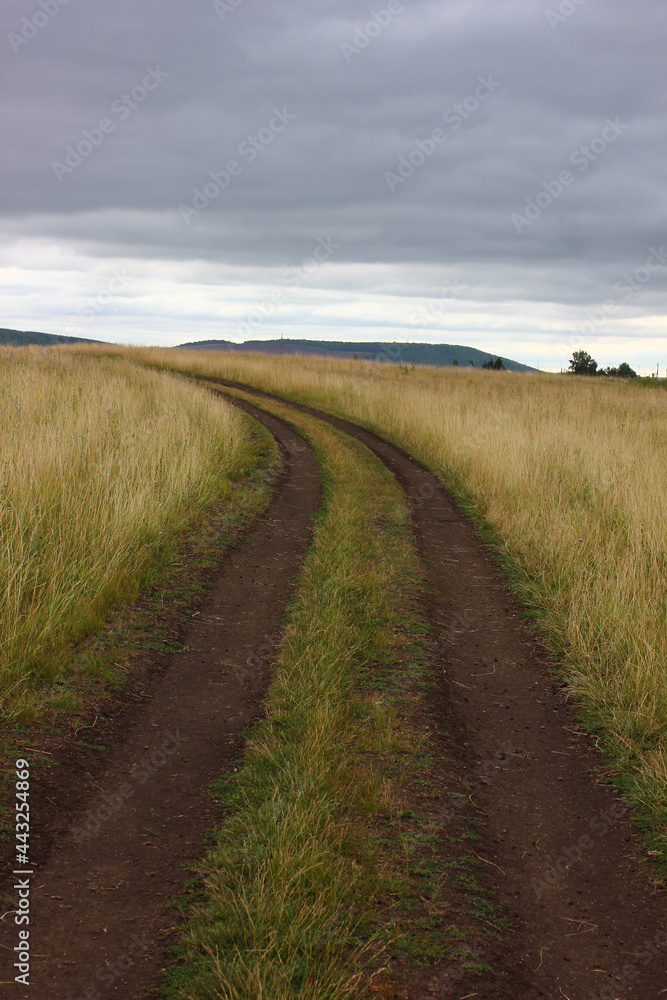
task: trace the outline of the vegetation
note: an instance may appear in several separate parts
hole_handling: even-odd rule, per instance
[[[497,546],[517,591],[555,655],[588,723],[602,736],[615,780],[635,802],[651,833],[656,853],[667,854],[667,702],[666,529],[663,512],[667,470],[664,442],[666,396],[658,384],[626,379],[569,379],[544,375],[506,376],[452,366],[443,369],[310,358],[101,348],[1,353],[0,392],[6,456],[2,482],[3,586],[0,617],[9,640],[0,667],[6,715],[26,718],[38,710],[42,693],[64,670],[68,642],[92,628],[111,603],[136,591],[168,539],[200,508],[226,492],[249,452],[243,419],[220,400],[177,378],[132,364],[236,379],[347,416],[395,440],[435,470]],[[325,497],[298,594],[292,605],[264,722],[251,734],[242,770],[217,789],[229,812],[204,863],[205,892],[185,927],[180,964],[170,973],[169,990],[183,1000],[239,1000],[251,996],[320,1000],[358,995],[362,962],[377,969],[384,945],[404,956],[450,958],[437,891],[427,857],[432,829],[402,824],[405,858],[409,842],[427,846],[411,868],[423,874],[418,892],[386,860],[371,825],[380,817],[391,841],[396,784],[376,760],[397,744],[395,701],[367,685],[369,665],[386,664],[410,647],[410,600],[419,568],[405,531],[407,512],[391,476],[358,444],[308,417],[288,413],[313,438],[325,467]],[[368,904],[382,892],[384,899],[428,896],[424,940],[399,928],[403,915],[369,937]],[[468,860],[452,863],[482,919],[492,905],[479,894]],[[414,667],[408,662],[399,672],[403,682]]]
[[[485,362],[483,363],[482,368],[486,370],[506,370],[503,361],[501,357],[497,357],[495,363],[491,357]]]
[[[664,598],[667,587],[667,523],[664,517],[664,497],[667,490],[667,452],[664,441],[667,396],[655,379],[572,379],[534,374],[497,379],[491,373],[458,368],[398,370],[396,366],[317,359],[147,351],[135,355],[147,362],[245,381],[351,418],[390,437],[435,470],[473,517],[489,526],[519,594],[556,657],[589,725],[602,735],[611,770],[654,832],[656,850],[666,852],[667,796],[667,672],[667,622]]]
[[[366,828],[370,816],[390,810],[387,788],[369,760],[369,752],[391,748],[393,718],[386,698],[357,690],[361,670],[369,664],[384,662],[408,641],[397,621],[407,622],[405,600],[419,567],[406,535],[407,510],[388,471],[360,445],[327,426],[273,403],[262,404],[306,429],[323,461],[326,493],[314,540],[291,611],[267,703],[267,717],[249,737],[242,770],[216,790],[232,811],[203,864],[206,886],[203,901],[191,915],[184,936],[181,964],[170,971],[170,994],[189,1000],[246,1000],[250,997],[320,1000],[358,996],[362,955],[372,962],[378,943],[360,936],[360,918],[384,881]]]
[[[592,376],[596,375],[598,366],[597,362],[584,350],[574,351],[569,364],[569,371],[577,375],[587,375]]]
[[[163,377],[119,359],[80,357],[61,350],[0,350],[0,432],[4,444],[0,479],[0,578],[0,629],[4,638],[0,654],[0,696],[5,719],[31,717],[60,675],[68,659],[68,643],[96,626],[107,609],[121,598],[132,597],[171,540],[200,508],[230,489],[231,479],[247,454],[248,440],[241,418],[225,402],[206,396],[182,379]]]
[[[624,378],[636,378],[637,374],[626,362],[622,362],[618,368],[614,367],[607,367],[603,369],[603,373],[608,376]]]
[[[51,346],[72,344],[78,342],[85,344],[96,343],[89,339],[47,334],[32,332],[17,331],[9,329],[0,329],[0,345],[13,346],[27,346],[32,345]]]
[[[361,359],[386,362],[433,365],[459,365],[458,356],[468,352],[470,365],[481,364],[489,358],[487,353],[478,349],[459,345],[387,342],[365,342],[317,341],[284,339],[276,340],[248,341],[241,345],[226,341],[209,341],[186,343],[180,347],[207,350],[212,349],[230,351],[257,352],[273,354],[330,355],[339,356],[341,360],[349,359],[355,356]],[[502,360],[505,367],[515,371],[534,371],[528,366],[506,358]]]
[[[586,375],[590,376],[601,375],[624,378],[636,378],[637,374],[625,361],[618,367],[607,367],[604,369],[598,369],[598,363],[584,350],[574,351],[569,364],[569,372],[579,375]]]
[[[181,963],[172,971],[168,991],[187,998],[260,996],[354,997],[393,955],[418,964],[449,958],[461,970],[478,968],[460,942],[475,933],[473,913],[465,915],[465,929],[452,925],[430,857],[437,818],[406,814],[396,788],[398,773],[402,785],[415,753],[429,733],[414,733],[407,718],[421,689],[425,658],[415,636],[425,632],[414,611],[414,582],[420,570],[406,531],[407,510],[391,475],[360,445],[304,416],[325,465],[325,500],[299,596],[293,603],[279,672],[270,694],[267,720],[251,738],[245,764],[235,780],[218,789],[232,814],[205,861],[208,889],[185,931]],[[65,351],[7,351],[2,358],[2,391],[11,404],[5,430],[13,445],[2,489],[32,531],[24,568],[35,584],[20,593],[25,658],[4,664],[6,679],[13,670],[14,689],[5,693],[6,719],[40,718],[45,707],[63,711],[79,708],[78,694],[118,683],[133,653],[144,648],[170,649],[154,614],[166,595],[187,618],[189,591],[179,570],[173,579],[177,527],[188,527],[209,493],[218,511],[236,473],[257,456],[245,433],[246,418],[189,382],[138,367],[103,348],[86,355]],[[143,609],[93,632],[114,603],[155,579],[160,571],[160,592]],[[371,905],[382,890],[384,911],[381,921]],[[381,663],[387,672],[379,691],[372,684]],[[256,489],[244,502],[255,510],[261,498]],[[407,713],[396,718],[399,699],[406,699]],[[231,513],[240,507],[236,488]],[[6,518],[2,532],[12,541]],[[80,744],[102,751],[102,743]]]

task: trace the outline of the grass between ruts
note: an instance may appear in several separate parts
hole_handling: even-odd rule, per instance
[[[180,953],[181,963],[168,971],[168,995],[189,1000],[269,998],[273,1000],[342,1000],[360,995],[389,947],[386,930],[369,933],[372,902],[391,889],[391,879],[380,859],[369,826],[372,819],[392,814],[392,789],[373,758],[411,740],[409,730],[395,728],[396,716],[386,693],[368,691],[366,671],[375,663],[391,664],[396,655],[409,653],[420,627],[413,607],[420,568],[409,539],[405,504],[389,473],[364,447],[325,425],[271,402],[261,405],[305,430],[316,448],[323,466],[324,493],[314,538],[291,606],[266,705],[267,718],[250,733],[240,773],[219,783],[216,792],[229,811],[201,868],[206,883],[202,900],[189,912]]]
[[[395,441],[435,471],[471,517],[490,531],[516,591],[561,666],[585,724],[601,736],[611,777],[633,802],[656,856],[667,862],[667,551],[667,520],[663,512],[667,490],[667,392],[654,381],[502,373],[310,358],[206,352],[141,350],[125,353],[144,363],[237,380],[345,416]]]
[[[163,376],[120,359],[97,356],[81,357],[57,350],[0,348],[0,433],[3,447],[0,469],[0,633],[0,710],[6,724],[38,717],[45,698],[58,709],[57,682],[66,671],[73,641],[95,629],[118,601],[130,599],[158,571],[166,551],[197,513],[232,490],[234,480],[255,458],[244,419],[221,399],[205,395],[183,378]],[[64,710],[69,693],[62,689]]]

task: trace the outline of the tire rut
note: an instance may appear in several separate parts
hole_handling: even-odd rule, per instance
[[[580,729],[544,651],[524,625],[491,548],[481,540],[436,476],[409,454],[356,424],[237,382],[208,378],[212,382],[284,403],[319,418],[362,442],[385,463],[406,493],[428,583],[427,603],[430,620],[439,634],[436,668],[440,686],[436,696],[437,728],[444,741],[454,731],[459,773],[473,778],[474,804],[486,820],[476,845],[481,859],[488,862],[480,876],[510,924],[501,943],[491,946],[492,974],[458,977],[455,989],[447,977],[396,995],[409,998],[474,996],[478,1000],[529,1000],[566,997],[570,1000],[653,1000],[667,989],[665,897],[651,882],[656,873],[644,851],[629,808],[610,785],[600,783],[605,764],[591,737]]]
[[[202,856],[205,830],[215,818],[208,788],[212,780],[235,767],[238,734],[261,715],[275,639],[312,534],[314,516],[320,501],[320,472],[312,448],[286,423],[251,406],[234,401],[268,428],[284,452],[285,468],[272,502],[245,542],[229,552],[212,593],[184,641],[184,650],[172,656],[167,669],[120,746],[113,751],[103,774],[91,786],[85,810],[69,817],[69,832],[56,844],[32,878],[30,929],[31,963],[30,987],[15,985],[12,965],[19,932],[10,915],[0,925],[0,982],[7,983],[5,996],[35,1000],[104,1000],[111,997],[134,1000],[147,996],[163,966],[162,949],[168,943],[175,917],[166,907],[182,893],[190,872],[186,869]]]

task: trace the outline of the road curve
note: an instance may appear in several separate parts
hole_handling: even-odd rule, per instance
[[[202,857],[205,829],[211,825],[213,808],[207,790],[212,780],[234,767],[239,755],[235,736],[260,716],[274,641],[312,534],[312,519],[320,501],[320,472],[312,448],[286,423],[244,404],[243,408],[268,427],[282,449],[286,466],[271,504],[243,544],[229,551],[212,592],[183,642],[184,650],[174,655],[122,741],[110,751],[103,773],[84,790],[81,809],[59,820],[65,835],[54,842],[32,879],[30,939],[32,969],[28,988],[15,984],[13,964],[19,934],[11,913],[0,923],[0,982],[7,984],[1,995],[23,1000],[76,1000],[80,998],[138,1000],[147,996],[163,964],[162,952],[175,918],[165,907],[181,894],[191,874],[187,867]],[[40,834],[38,813],[33,834]],[[62,782],[70,777],[63,766]]]
[[[479,877],[499,905],[510,927],[499,944],[489,946],[493,973],[469,978],[459,975],[454,985],[445,974],[440,987],[431,979],[423,991],[417,980],[400,995],[410,999],[472,995],[479,1000],[531,1000],[566,997],[570,1000],[655,1000],[667,990],[665,898],[652,884],[653,867],[645,855],[630,810],[610,786],[599,781],[605,764],[590,736],[581,732],[542,649],[525,627],[492,551],[479,537],[434,474],[401,449],[356,424],[234,381],[206,378],[206,382],[241,390],[257,399],[272,398],[321,419],[362,442],[386,464],[406,493],[428,583],[428,615],[438,635],[434,668],[439,683],[434,715],[435,732],[457,757],[453,768],[474,792],[475,807],[486,819],[475,852],[487,863]]]

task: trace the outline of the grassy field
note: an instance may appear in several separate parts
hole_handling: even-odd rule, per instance
[[[4,349],[0,349],[0,433],[3,443],[0,476],[0,629],[3,639],[0,655],[0,695],[5,721],[32,719],[46,698],[55,709],[67,694],[56,683],[68,660],[68,643],[92,630],[117,600],[130,598],[159,562],[163,552],[196,512],[228,490],[240,465],[247,460],[248,433],[241,417],[224,402],[203,393],[182,379],[160,375],[120,359],[78,356],[55,349]]]
[[[319,453],[324,475],[324,496],[314,539],[289,616],[267,703],[267,718],[250,735],[239,775],[222,783],[216,793],[232,811],[202,866],[207,888],[184,933],[181,964],[170,971],[168,995],[184,1000],[246,1000],[251,996],[283,1000],[342,1000],[360,995],[361,968],[383,951],[378,938],[359,937],[360,925],[379,889],[389,887],[366,827],[371,816],[392,813],[390,785],[373,765],[369,754],[389,751],[411,739],[408,730],[395,731],[390,697],[368,688],[363,669],[406,652],[411,642],[405,627],[413,623],[414,586],[419,577],[418,561],[407,536],[407,509],[388,471],[361,446],[331,428],[269,402],[265,408],[294,422],[306,432]],[[409,688],[409,671],[401,673],[401,687]]]
[[[203,507],[225,492],[251,452],[248,425],[227,403],[176,376],[177,371],[235,379],[348,417],[397,442],[434,470],[497,547],[513,586],[559,662],[586,723],[601,735],[613,777],[635,802],[657,853],[665,854],[667,809],[667,606],[667,532],[663,512],[667,470],[665,451],[667,396],[658,384],[294,358],[112,348],[4,351],[0,363],[5,448],[2,509],[3,628],[10,637],[0,668],[7,715],[29,719],[65,668],[70,641],[92,630],[113,602],[135,593],[171,538]],[[455,960],[454,938],[474,932],[437,913],[437,889],[402,885],[405,864],[393,862],[376,830],[397,833],[407,855],[400,782],[387,762],[421,756],[429,736],[415,732],[396,694],[368,679],[383,664],[419,691],[419,564],[408,537],[406,505],[389,473],[355,441],[278,403],[261,404],[299,425],[315,444],[324,474],[324,499],[266,702],[267,718],[250,734],[240,773],[215,791],[229,811],[203,864],[204,890],[195,908],[188,907],[179,964],[170,970],[165,991],[180,1000],[257,996],[318,998],[356,996],[389,955]],[[426,897],[435,932],[421,940],[426,915],[405,933],[392,920],[393,905],[404,896]],[[377,900],[388,906],[389,923],[377,924]],[[430,832],[426,827],[409,834],[420,844]],[[482,898],[477,909],[488,916],[491,904]]]
[[[667,395],[661,385],[642,382],[415,367],[262,355],[143,351],[134,354],[142,362],[243,381],[354,419],[400,443],[438,473],[473,517],[489,527],[517,590],[548,645],[558,659],[587,724],[601,735],[616,782],[632,797],[653,835],[655,849],[664,852],[667,821],[667,615],[667,522],[663,513],[667,488]]]

